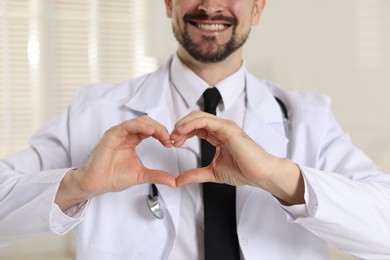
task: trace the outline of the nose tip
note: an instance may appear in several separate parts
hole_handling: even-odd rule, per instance
[[[211,15],[223,11],[225,7],[224,6],[220,1],[210,0],[205,0],[199,5],[198,9],[204,12],[209,15]]]

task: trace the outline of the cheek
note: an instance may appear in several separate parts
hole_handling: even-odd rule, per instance
[[[186,13],[189,10],[187,6],[186,8],[186,5],[181,3],[177,3],[175,4],[177,5],[173,6],[172,15],[172,20],[177,24],[181,24],[183,20],[183,18]]]
[[[179,0],[181,1],[176,1],[176,2],[173,7],[173,12],[179,15],[183,16],[183,15],[191,10],[195,9],[199,4],[199,0]]]
[[[172,18],[173,24],[173,26],[177,29],[182,28],[184,26],[183,23],[183,19],[181,18],[182,16],[177,13],[174,13]]]
[[[252,4],[248,3],[247,6],[242,6],[246,4],[242,3],[237,3],[241,1],[236,1],[234,5],[232,5],[232,9],[231,10],[233,14],[238,20],[239,24],[238,27],[242,28],[251,27],[253,24],[253,15],[254,17],[253,11]]]
[[[250,18],[250,20],[253,16],[254,9],[254,4],[253,0],[244,0],[240,1],[234,0],[229,0],[229,9],[237,18],[242,19],[246,19]]]
[[[180,10],[176,8],[173,8],[173,10],[171,18],[172,26],[176,29],[180,28],[181,26],[181,20],[183,19],[180,19],[181,15],[180,14]]]
[[[253,2],[253,0],[239,0],[241,1],[233,0],[228,0],[228,8],[234,13],[242,13],[240,14],[247,12],[248,10],[252,10]]]

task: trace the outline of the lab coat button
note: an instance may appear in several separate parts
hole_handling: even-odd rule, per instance
[[[241,241],[241,246],[247,246],[249,244],[249,240],[247,236],[242,236],[241,239],[240,243]]]
[[[312,208],[312,214],[316,214],[316,213],[318,209],[318,205],[314,205]]]

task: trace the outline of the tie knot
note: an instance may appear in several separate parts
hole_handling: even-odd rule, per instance
[[[204,103],[204,111],[215,115],[216,113],[216,107],[217,107],[220,100],[221,100],[221,96],[217,88],[213,87],[211,88],[205,89],[207,90],[203,93]]]

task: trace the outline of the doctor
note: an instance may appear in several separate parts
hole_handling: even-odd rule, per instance
[[[314,94],[287,91],[267,81],[256,79],[247,71],[242,59],[243,46],[253,25],[257,25],[265,4],[265,0],[165,0],[167,16],[172,19],[173,32],[179,43],[178,51],[154,73],[113,85],[100,84],[88,86],[78,91],[68,110],[41,129],[30,139],[30,148],[0,161],[0,242],[2,246],[35,236],[49,233],[64,234],[75,228],[77,259],[202,259],[204,254],[203,235],[203,203],[200,183],[207,182],[225,183],[236,187],[236,207],[237,233],[242,259],[328,259],[327,240],[360,259],[390,259],[390,175],[379,173],[371,161],[353,145],[331,114],[329,98]],[[215,116],[201,112],[203,105],[202,93],[209,87],[217,87],[222,97]],[[161,220],[154,218],[145,202],[151,183],[157,184],[159,198],[165,217]],[[205,139],[216,146],[217,151],[211,165],[200,169],[200,155],[199,138]],[[285,128],[283,113],[275,98],[282,100],[288,111],[288,127]]]

